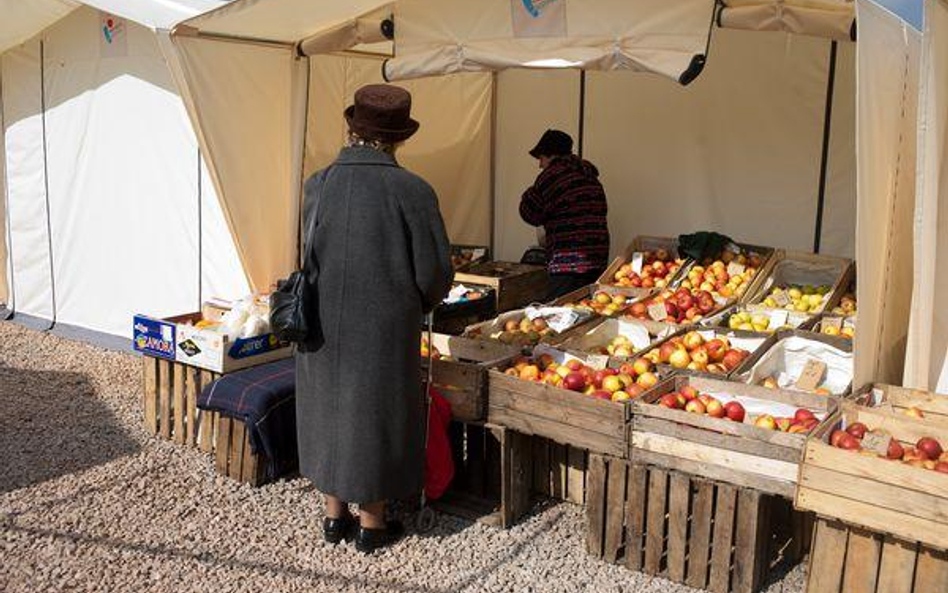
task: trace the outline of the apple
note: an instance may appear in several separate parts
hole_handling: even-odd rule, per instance
[[[817,427],[819,423],[818,419],[814,417],[803,421],[802,425],[809,431]]]
[[[608,375],[603,379],[602,386],[603,390],[608,392],[613,393],[622,389],[623,385],[622,381],[617,376],[613,375]]]
[[[801,424],[791,424],[787,432],[791,434],[804,434],[809,432],[808,428]]]
[[[868,429],[868,427],[864,423],[856,422],[846,427],[846,432],[858,439],[863,439]]]
[[[670,356],[668,361],[671,366],[678,369],[686,368],[691,361],[691,357],[687,351],[683,349],[676,349]]]
[[[922,461],[926,460],[925,454],[912,447],[907,447],[904,451],[902,458],[903,461]]]
[[[664,363],[668,363],[672,354],[680,349],[676,343],[669,341],[661,345],[659,349],[659,358],[660,362]]]
[[[731,401],[724,405],[724,407],[726,416],[731,420],[737,422],[743,422],[745,415],[745,410],[742,404],[737,401]]]
[[[685,410],[689,412],[699,414],[703,414],[706,412],[706,408],[700,400],[694,399],[687,402],[685,406]]]
[[[706,368],[709,362],[708,356],[706,350],[698,349],[690,355],[693,362],[697,363],[701,368]]]
[[[620,367],[623,373],[628,374],[635,376],[639,376],[643,374],[652,370],[652,366],[651,362],[647,359],[643,358],[639,358],[634,361],[631,366],[632,373],[629,373],[625,370]]]
[[[895,439],[891,439],[888,446],[887,453],[886,457],[891,460],[897,460],[903,458],[904,450],[901,444]]]
[[[646,372],[639,376],[637,380],[637,384],[646,389],[653,387],[654,385],[658,383],[658,377],[654,373],[650,372]]]
[[[840,437],[838,446],[843,449],[850,450],[856,450],[861,448],[860,440],[848,433],[844,433],[843,437]]]
[[[755,426],[765,429],[774,430],[777,428],[776,422],[773,416],[766,414],[758,416],[754,423]]]
[[[685,385],[678,391],[689,401],[697,399],[700,394],[697,389],[690,385]]]
[[[626,391],[618,391],[612,394],[611,399],[613,402],[617,402],[626,401],[632,398],[630,396]]]
[[[746,351],[731,348],[727,351],[723,357],[722,362],[728,371],[732,371],[738,367],[743,361],[746,355]]]
[[[924,453],[929,460],[938,460],[944,451],[938,441],[930,437],[923,437],[916,442],[916,447],[920,452]]]
[[[539,379],[540,373],[539,368],[535,365],[525,365],[521,370],[519,374],[520,378],[526,380],[531,381],[535,381]]]
[[[565,379],[572,371],[565,365],[555,367],[555,371],[561,378]]]
[[[781,417],[776,419],[777,428],[783,432],[788,432],[791,427],[791,419],[786,417]]]
[[[584,366],[582,362],[576,359],[570,359],[565,365],[572,371],[580,371]]]
[[[603,380],[608,376],[604,370],[598,370],[593,373],[592,380],[592,385],[597,389],[601,389],[602,387]]]
[[[695,301],[694,297],[690,294],[686,294],[676,298],[676,305],[680,311],[687,311],[695,307]]]
[[[624,387],[634,384],[634,380],[632,376],[625,374],[621,374],[617,375],[618,378]]]
[[[710,395],[706,394],[699,394],[697,399],[701,401],[707,408],[707,406],[713,398]]]
[[[662,396],[659,401],[659,405],[671,409],[678,409],[678,401],[677,394],[673,393],[669,393]]]
[[[711,417],[718,418],[722,418],[726,416],[726,412],[723,405],[719,400],[712,398],[706,406],[707,414]]]
[[[695,349],[704,344],[704,338],[696,331],[690,331],[683,336],[682,341],[686,349],[690,351]],[[682,307],[686,309],[690,307]]]
[[[839,447],[839,442],[843,435],[848,434],[844,430],[836,429],[831,433],[830,440],[830,445],[834,447]]]
[[[715,374],[726,374],[727,370],[723,364],[717,363],[712,363],[707,365],[706,370],[707,372]]]
[[[801,408],[795,411],[794,418],[797,422],[802,423],[809,419],[815,419],[815,416],[811,410]]]
[[[565,388],[574,391],[582,391],[586,386],[586,377],[581,373],[575,371],[568,374],[564,379],[563,384]]]
[[[600,390],[594,390],[590,395],[598,399],[609,400],[612,398],[613,394],[605,390],[598,389]]]
[[[666,311],[669,317],[677,318],[679,314],[679,310],[676,304],[670,301],[665,301],[664,306],[665,304]]]
[[[934,471],[944,473],[948,473],[948,462],[940,461],[935,464]]]
[[[716,338],[709,341],[704,345],[708,356],[709,361],[717,363],[722,361],[727,350],[727,349],[724,343],[721,339]]]
[[[648,311],[647,305],[643,302],[636,302],[631,305],[629,310],[630,314],[635,317],[639,318],[643,318],[647,317]]]

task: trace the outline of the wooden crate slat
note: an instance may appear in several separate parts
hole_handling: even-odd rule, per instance
[[[532,436],[531,438],[533,445],[533,461],[534,491],[541,495],[549,495],[551,491],[550,462],[550,441],[544,437]]]
[[[861,529],[851,529],[849,536],[846,557],[846,565],[843,577],[843,590],[849,593],[876,593],[876,579],[879,567],[881,547],[881,542],[877,535]]]
[[[586,511],[587,519],[587,535],[586,540],[587,552],[595,558],[602,558],[605,523],[606,499],[606,462],[603,456],[596,454],[590,454],[588,478],[587,507]]]
[[[609,436],[600,433],[592,432],[580,427],[566,425],[549,419],[520,412],[510,413],[505,409],[492,407],[489,416],[490,421],[524,433],[541,436],[545,436],[558,443],[569,443],[582,448],[616,457],[625,457],[627,453],[627,442],[621,435]],[[564,486],[559,493],[554,493],[555,497],[561,498],[566,489]],[[492,391],[491,397],[496,393]]]
[[[154,435],[158,433],[158,395],[157,391],[158,373],[157,359],[146,356],[142,356],[143,374],[143,392],[144,414],[144,423],[146,431],[150,434]]]
[[[692,510],[692,531],[688,554],[688,574],[686,584],[695,588],[705,588],[708,579],[712,521],[712,513],[715,489],[713,483],[703,480],[699,480]]]
[[[641,416],[633,416],[633,431],[637,432],[658,434],[672,438],[679,441],[685,441],[715,449],[720,449],[782,461],[796,466],[799,462],[805,439],[800,438],[798,447],[794,448],[741,438],[735,438],[731,435],[724,434],[708,429],[692,427],[664,419]],[[801,437],[803,435],[789,435]]]
[[[627,488],[628,498],[626,507],[627,521],[626,544],[626,563],[629,569],[637,571],[641,569],[643,562],[644,545],[643,538],[645,531],[648,488],[648,470],[644,465],[633,464],[628,473],[628,483]]]
[[[810,556],[810,562],[808,574],[807,593],[840,593],[840,589],[848,538],[848,531],[843,525],[820,518],[816,522],[815,528],[813,549]]]
[[[158,360],[158,367],[159,416],[158,421],[159,434],[163,438],[170,439],[172,430],[171,391],[173,380],[173,369],[174,363],[166,360]]]
[[[765,551],[767,547],[761,545],[760,537],[763,532],[767,519],[767,513],[763,503],[761,493],[751,489],[739,489],[737,500],[736,525],[734,535],[734,550],[732,589],[735,593],[751,593],[756,590],[760,576],[759,563],[761,556],[757,551]]]
[[[172,388],[173,396],[172,403],[173,425],[173,438],[174,442],[181,445],[185,444],[185,428],[187,409],[186,410],[185,389],[187,366],[180,364],[173,365],[174,381]]]
[[[753,487],[771,493],[793,497],[794,487],[799,469],[797,464],[721,449],[712,449],[658,434],[632,431],[632,457],[637,460],[643,460],[715,479],[732,482],[739,485]]]
[[[685,560],[687,544],[687,530],[689,511],[689,502],[691,491],[691,481],[689,476],[677,472],[673,472],[670,479],[669,498],[668,547],[667,558],[668,576],[670,580],[677,582],[683,582],[685,578]]]
[[[240,472],[240,480],[249,483],[254,486],[260,485],[262,476],[262,468],[260,462],[260,455],[254,454],[250,445],[249,432],[247,432],[243,442]]]
[[[621,434],[626,416],[626,406],[621,404],[595,398],[579,393],[511,377],[491,370],[489,407],[502,407],[512,411],[525,412],[544,416],[565,423],[571,424],[582,421],[595,429],[608,433]],[[599,421],[606,426],[594,426]]]
[[[232,419],[216,413],[217,421],[217,425],[215,445],[215,466],[218,473],[222,475],[227,475],[228,467],[228,458],[230,450],[230,443],[232,426],[233,422]]]
[[[502,472],[495,471],[502,466],[502,462],[503,452],[501,448],[503,436],[506,429],[495,425],[485,425],[484,435],[485,443],[485,495],[490,498],[495,499],[502,499],[502,481],[503,477]]]
[[[197,400],[200,392],[199,377],[198,371],[194,367],[186,366],[185,371],[186,427],[185,442],[187,446],[195,447],[197,436]]]
[[[529,511],[531,499],[530,494],[530,480],[532,472],[529,437],[513,431],[504,431],[502,438],[502,445],[504,452],[501,459],[502,471],[502,512],[503,524],[505,528],[511,526]]]
[[[927,548],[922,548],[919,552],[917,561],[915,579],[915,592],[920,593],[929,591],[936,592],[943,592],[948,591],[948,552],[942,551],[937,551]]]
[[[877,591],[891,593],[912,593],[918,547],[916,544],[897,539],[886,535],[883,540],[879,568]]]
[[[711,566],[709,584],[709,589],[715,593],[729,593],[732,547],[734,530],[737,492],[733,486],[718,483],[715,505]]]
[[[575,447],[569,447],[567,454],[567,500],[576,504],[584,505],[585,489],[586,459],[586,452],[582,449]]]
[[[628,464],[623,460],[613,458],[608,460],[607,471],[606,506],[605,519],[605,532],[603,544],[604,551],[603,558],[608,562],[614,563],[618,561],[620,549],[622,545],[624,532],[624,503],[626,493],[627,471]]]
[[[644,572],[651,575],[658,575],[661,571],[661,562],[663,555],[665,531],[668,473],[660,469],[652,469],[650,473],[646,530],[646,542]]]
[[[231,419],[231,435],[228,456],[228,466],[227,473],[230,477],[239,481],[241,479],[242,463],[242,456],[244,448],[244,442],[247,437],[245,433],[245,423],[237,419]]]
[[[486,493],[485,473],[486,463],[486,447],[485,430],[482,426],[466,425],[467,435],[467,442],[468,464],[470,491],[476,496],[484,497]]]

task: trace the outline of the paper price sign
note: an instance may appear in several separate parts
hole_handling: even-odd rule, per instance
[[[784,307],[790,303],[790,299],[784,290],[773,294],[771,298],[775,301],[778,306]]]
[[[727,267],[727,272],[730,277],[738,276],[744,273],[745,269],[745,265],[744,265],[735,261],[731,261]]]
[[[786,325],[788,318],[788,311],[784,310],[776,310],[770,313],[770,324],[768,329],[772,330],[776,330]]]
[[[632,269],[637,275],[641,273],[643,266],[644,258],[644,254],[640,252],[633,253],[631,264]]]
[[[609,357],[605,355],[588,355],[586,361],[587,366],[595,370],[600,370],[605,369],[608,363]]]
[[[668,313],[664,303],[654,303],[648,306],[648,313],[651,318],[655,321],[664,321],[668,317]]]
[[[837,329],[841,329],[843,324],[843,319],[840,317],[825,317],[822,322],[822,330],[830,327],[834,327]]]
[[[797,380],[795,384],[798,389],[805,391],[814,391],[820,384],[827,369],[827,365],[823,362],[815,359],[809,359],[804,366],[800,376]]]
[[[887,456],[890,442],[892,437],[889,435],[877,433],[867,432],[864,436],[861,442],[862,449],[868,450],[883,456]]]

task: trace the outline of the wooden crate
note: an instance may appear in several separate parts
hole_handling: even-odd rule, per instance
[[[761,282],[756,283],[745,292],[741,302],[751,308],[767,309],[762,303],[774,286],[784,286],[789,283],[798,284],[811,284],[816,285],[829,283],[830,287],[829,296],[815,313],[822,312],[829,303],[841,296],[840,292],[848,288],[853,277],[852,259],[783,250],[778,250],[770,259],[766,277],[760,277]],[[815,267],[811,277],[815,280],[807,280],[807,274],[790,273],[786,269],[795,262]]]
[[[565,306],[578,305],[582,300],[593,297],[596,293],[601,292],[612,295],[619,295],[626,296],[627,302],[612,316],[598,314],[590,308],[589,310],[595,315],[602,317],[611,317],[616,318],[620,316],[624,310],[629,307],[635,298],[624,294],[621,289],[609,286],[605,286],[594,284],[577,289],[554,300],[549,304],[552,306]]]
[[[793,513],[788,501],[750,489],[710,480],[685,473],[609,457],[590,454],[587,476],[587,515],[586,548],[592,556],[693,587],[720,593],[758,591],[776,565],[796,563],[804,556],[809,538],[809,518],[801,513]]]
[[[712,379],[676,375],[662,381],[640,399],[632,402],[632,421],[630,458],[637,463],[647,463],[670,469],[677,470],[792,499],[795,492],[801,454],[806,442],[806,435],[759,428],[748,423],[740,423],[660,406],[655,403],[663,395],[691,385],[703,393],[731,395],[735,397],[777,402],[810,410],[817,414],[827,416],[835,410],[835,399],[810,394],[771,389]],[[744,422],[751,420],[749,412]]]
[[[771,247],[742,243],[735,243],[742,253],[746,256],[753,254],[757,254],[761,260],[760,265],[757,271],[751,279],[741,297],[733,297],[727,300],[726,307],[736,303],[743,303],[748,296],[757,292],[773,268],[778,251]],[[686,279],[689,271],[692,267],[699,264],[699,262],[692,260],[686,268],[682,270],[681,280]],[[714,258],[719,258],[723,256],[723,252]]]
[[[488,421],[524,433],[548,438],[552,441],[623,458],[627,453],[629,405],[608,401],[544,384],[531,382],[507,375],[493,367],[489,372]]]
[[[172,361],[143,356],[143,391],[144,425],[146,432],[188,447],[198,447],[202,452],[214,454],[217,472],[254,485],[262,484],[266,464],[265,458],[251,451],[243,423],[229,418],[222,418],[218,413],[197,409],[197,399],[203,388],[219,378],[220,374]]]
[[[464,271],[473,266],[487,261],[490,255],[490,250],[488,246],[451,244],[451,249],[452,263],[456,271]],[[460,263],[458,260],[463,256],[470,259],[465,263]]]
[[[948,395],[933,393],[922,390],[884,384],[871,384],[865,386],[854,394],[853,399],[858,404],[866,407],[899,413],[903,413],[910,408],[914,407],[921,411],[926,421],[948,425]]]
[[[750,361],[754,359],[754,355],[765,351],[771,347],[776,340],[774,336],[769,334],[739,330],[733,330],[713,326],[711,327],[697,327],[681,330],[675,334],[651,344],[648,351],[659,348],[667,341],[693,331],[699,332],[706,342],[717,337],[723,337],[731,339],[737,339],[739,343],[743,343],[755,347],[748,349],[749,354],[739,366],[731,371],[719,374],[706,371],[683,369],[677,369],[666,363],[657,364],[659,370],[671,375],[673,371],[680,375],[723,379],[734,375],[738,375],[749,369]]]
[[[462,271],[455,272],[454,281],[460,283],[469,283],[488,286],[494,289],[496,293],[498,312],[504,312],[536,302],[542,302],[546,300],[548,289],[548,275],[545,267],[508,262],[493,261],[475,264]]]
[[[827,518],[819,517],[816,522],[808,568],[807,593],[940,593],[948,591],[948,552],[935,550],[913,541],[907,541],[855,527]]]
[[[883,429],[900,441],[913,446],[923,436],[933,437],[945,446],[948,442],[948,426],[881,410],[873,410],[844,401],[839,410],[808,439],[801,465],[795,504],[797,508],[811,511],[877,532],[921,543],[932,548],[948,550],[948,474],[911,466],[902,463],[832,447],[828,442],[830,434],[843,423],[863,422],[871,429]]]
[[[614,259],[597,281],[598,285],[615,291],[619,294],[623,294],[638,298],[654,293],[659,288],[647,288],[621,287],[614,284],[615,275],[623,265],[631,262],[635,253],[662,249],[667,250],[672,258],[679,258],[677,238],[651,236],[637,236],[623,251],[621,255]],[[677,279],[681,277],[682,270],[686,267],[687,261],[683,261],[680,270],[669,279],[668,286],[673,285]]]
[[[510,320],[521,320],[525,314],[524,308],[502,313],[494,319],[471,325],[463,332],[462,336],[474,340],[486,340],[498,343],[503,343],[498,340],[490,337],[498,332],[503,331],[505,323]],[[579,332],[582,332],[600,322],[602,318],[594,314],[578,321],[575,325],[561,333],[551,332],[545,336],[540,337],[537,343],[555,345],[560,343]],[[537,345],[524,343],[523,346]]]
[[[819,334],[805,330],[797,329],[795,330],[781,330],[776,333],[776,338],[767,349],[761,349],[749,358],[744,370],[739,373],[732,374],[732,380],[749,383],[753,380],[752,373],[755,366],[778,346],[781,341],[791,337],[799,337],[810,341],[823,343],[846,353],[853,353],[853,340],[844,337]],[[851,380],[849,385],[840,392],[832,395],[836,397],[845,397],[852,393]]]
[[[602,351],[615,337],[630,329],[626,324],[638,326],[642,332],[648,334],[649,342],[647,346],[634,352],[632,357],[609,356],[609,366],[615,368],[624,363],[631,362],[640,354],[647,351],[655,344],[663,340],[668,336],[678,334],[683,330],[669,324],[634,319],[605,319],[597,324],[584,326],[582,331],[571,332],[570,336],[557,345],[558,349],[582,355],[609,355]]]
[[[745,312],[753,314],[764,314],[769,316],[775,311],[771,310],[763,311],[759,309],[750,310],[745,305],[737,304],[720,311],[701,321],[698,325],[715,327],[730,328],[729,322],[732,315],[739,313]],[[787,320],[779,327],[768,326],[762,333],[774,333],[781,330],[803,329],[807,330],[811,329],[814,322],[815,316],[805,313],[787,311]]]
[[[451,405],[453,419],[464,422],[483,421],[486,415],[487,379],[487,367],[515,355],[519,352],[519,348],[490,341],[474,340],[440,334],[432,334],[432,343],[442,356],[450,358],[434,360],[432,371],[432,384],[448,401]],[[424,369],[428,360],[423,359],[422,364]]]

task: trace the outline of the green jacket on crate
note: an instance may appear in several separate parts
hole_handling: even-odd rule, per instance
[[[423,484],[425,428],[425,402],[420,370],[420,345],[423,314],[432,310],[447,295],[453,276],[450,247],[435,192],[424,180],[399,166],[392,154],[365,145],[345,147],[332,166],[313,175],[305,184],[304,221],[316,214],[318,223],[313,240],[304,246],[306,258],[314,258],[319,270],[317,281],[322,344],[297,353],[297,424],[300,470],[321,492],[355,504],[419,495]],[[321,192],[317,213],[311,212],[316,192]]]

